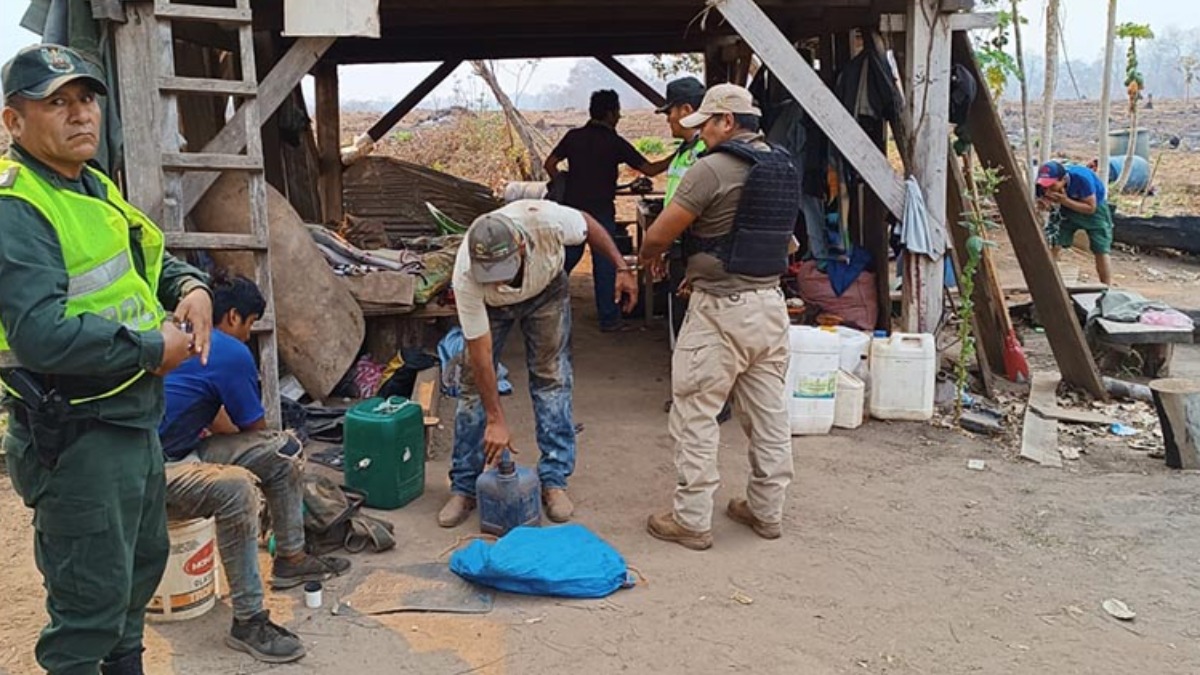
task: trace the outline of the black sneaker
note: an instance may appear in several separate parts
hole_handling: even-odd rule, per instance
[[[271,584],[271,589],[280,590],[292,588],[309,581],[323,581],[342,574],[350,568],[351,564],[349,560],[340,557],[307,555],[298,563],[292,563],[283,558],[276,558],[273,563],[273,570]]]
[[[306,651],[299,637],[293,633],[269,620],[269,610],[263,610],[246,620],[234,619],[231,630],[225,641],[230,648],[248,653],[257,660],[268,663],[287,663],[295,661],[303,657]]]

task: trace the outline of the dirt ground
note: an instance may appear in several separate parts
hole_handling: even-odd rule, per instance
[[[1200,527],[1196,474],[1166,471],[1161,461],[1103,442],[1061,471],[1018,462],[1009,446],[922,424],[872,422],[858,430],[794,440],[798,476],[791,490],[782,540],[764,541],[718,512],[714,520],[715,548],[703,553],[652,540],[644,531],[645,516],[668,505],[674,474],[663,404],[669,397],[669,356],[662,326],[616,335],[599,334],[585,276],[575,276],[576,420],[584,425],[572,487],[577,519],[614,544],[648,581],[602,601],[572,601],[499,595],[493,612],[475,617],[400,613],[379,618],[329,613],[334,599],[348,595],[374,568],[435,560],[460,537],[477,531],[474,519],[452,532],[437,528],[434,517],[447,493],[449,429],[438,430],[424,496],[402,510],[379,513],[395,523],[400,546],[387,554],[355,556],[353,573],[326,585],[324,610],[305,610],[300,592],[267,593],[274,616],[303,636],[310,654],[296,666],[268,667],[221,644],[231,618],[227,599],[205,616],[182,624],[155,625],[147,634],[149,673],[325,672],[454,674],[649,673],[1114,673],[1118,672],[1189,673],[1200,671],[1200,587],[1192,573],[1200,556],[1200,540],[1185,534]],[[30,517],[5,480],[0,482],[0,594],[7,608],[0,616],[0,673],[36,673],[31,647],[43,618],[38,575],[32,563]],[[505,400],[523,462],[534,462],[533,428],[519,340],[512,340],[506,355],[517,394]],[[744,437],[733,422],[724,426],[718,510],[744,487],[747,473]],[[1139,614],[1133,623],[1119,623],[1100,608],[1107,598],[1121,598]],[[986,471],[968,471],[967,459],[985,459]],[[442,419],[452,419],[451,402],[443,402]],[[731,598],[737,591],[754,601],[746,605]]]

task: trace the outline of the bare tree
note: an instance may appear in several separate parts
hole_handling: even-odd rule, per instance
[[[1053,137],[1054,116],[1058,69],[1060,0],[1048,0],[1046,14],[1045,71],[1045,81],[1043,95],[1043,110],[1042,127],[1040,136],[1039,163],[1043,164],[1049,161]]]
[[[1185,102],[1190,102],[1190,90],[1197,77],[1200,72],[1200,58],[1194,55],[1187,55],[1180,57],[1178,67],[1183,77],[1184,85],[1184,96]]]
[[[1102,84],[1099,121],[1099,142],[1100,154],[1097,166],[1097,172],[1102,181],[1107,185],[1109,178],[1109,118],[1111,105],[1112,87],[1112,72],[1115,48],[1116,28],[1117,0],[1109,0],[1106,39],[1104,53],[1104,64],[1102,74]]]
[[[529,179],[541,181],[547,180],[542,158],[529,124],[500,86],[493,69],[488,62],[476,60],[471,62],[476,74],[485,82],[503,111],[510,128],[516,133],[526,150],[529,162],[529,167],[521,167],[522,173]]]

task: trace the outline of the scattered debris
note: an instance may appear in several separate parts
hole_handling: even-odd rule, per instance
[[[1108,428],[1111,434],[1122,437],[1126,437],[1138,435],[1140,432],[1136,429],[1119,422],[1115,422]]]
[[[742,605],[751,605],[755,601],[751,597],[739,590],[737,590],[732,594],[731,599],[736,602]]]
[[[1038,371],[1033,373],[1029,403],[1024,416],[1020,456],[1037,462],[1043,466],[1062,467],[1062,460],[1058,450],[1058,420],[1044,418],[1036,412],[1035,407],[1049,408],[1057,405],[1057,389],[1062,377],[1058,372]]]
[[[1080,459],[1080,449],[1069,446],[1063,446],[1059,449],[1063,459],[1074,461]]]
[[[986,468],[986,463],[984,460],[976,459],[971,459],[967,461],[967,467],[969,470],[980,471],[984,471]]]
[[[1125,603],[1119,599],[1111,598],[1104,601],[1102,604],[1103,609],[1110,615],[1122,621],[1131,621],[1136,617],[1136,613]]]
[[[972,410],[964,412],[959,420],[959,426],[966,430],[974,433],[992,435],[1004,434],[1003,415],[997,412],[986,410]]]

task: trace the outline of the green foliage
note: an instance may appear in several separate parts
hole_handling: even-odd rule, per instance
[[[686,53],[682,54],[655,54],[651,56],[650,65],[655,75],[660,79],[665,79],[689,74],[699,76],[704,72],[703,56],[699,53]]]
[[[1126,77],[1124,82],[1127,87],[1131,104],[1140,98],[1140,91],[1146,87],[1144,77],[1139,68],[1137,53],[1137,41],[1153,39],[1154,33],[1148,24],[1138,24],[1127,22],[1121,24],[1117,27],[1116,34],[1118,38],[1128,40],[1126,64]]]
[[[961,346],[958,359],[954,367],[956,390],[956,417],[960,419],[962,412],[962,400],[969,381],[969,366],[976,353],[976,339],[971,330],[974,311],[973,292],[976,277],[985,247],[993,245],[985,236],[987,231],[997,229],[1001,226],[989,217],[982,202],[986,199],[992,199],[1005,178],[997,168],[987,168],[977,171],[973,177],[974,189],[968,194],[963,195],[963,202],[968,206],[958,225],[968,230],[967,261],[958,278],[959,294],[957,337]]]
[[[392,139],[398,143],[402,143],[410,141],[414,138],[414,133],[410,130],[397,130],[392,135]]]
[[[641,154],[649,156],[661,156],[666,154],[670,141],[659,137],[644,137],[638,139],[634,142],[634,146]]]
[[[988,87],[994,98],[999,98],[1007,85],[1010,77],[1020,81],[1024,79],[1024,75],[1015,57],[1007,51],[1011,31],[1014,21],[1018,21],[1023,25],[1028,23],[1025,18],[1015,14],[1010,10],[998,10],[998,26],[983,38],[975,38],[975,55]],[[1002,0],[986,0],[982,5],[986,8],[997,7]]]

